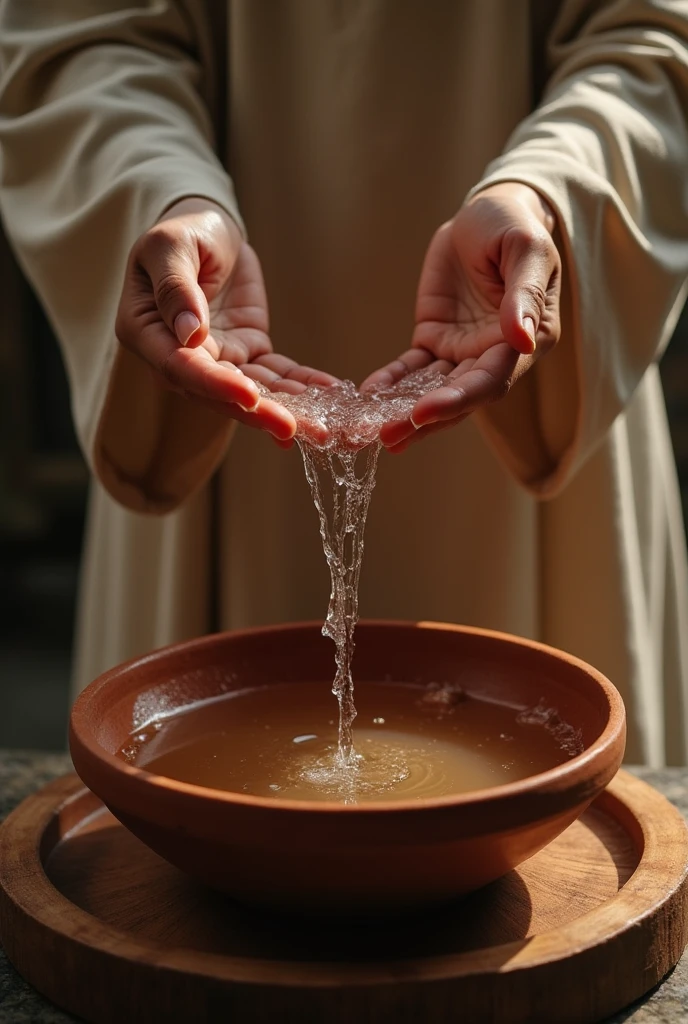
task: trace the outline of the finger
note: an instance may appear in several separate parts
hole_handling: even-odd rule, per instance
[[[277,403],[262,397],[255,412],[248,413],[240,408],[231,411],[231,416],[245,425],[270,432],[276,440],[287,443],[290,447],[297,430],[297,424],[293,415],[286,409]]]
[[[502,244],[502,257],[500,269],[504,281],[505,291],[500,307],[500,325],[504,339],[518,352],[532,355],[539,340],[557,341],[559,334],[558,291],[561,264],[556,246],[546,229],[525,227],[506,231]]]
[[[257,358],[254,363],[267,367],[284,379],[297,380],[307,385],[316,384],[327,386],[338,382],[337,378],[330,374],[301,364],[290,358],[278,353],[268,353]]]
[[[267,427],[281,439],[292,439],[297,431],[301,436],[310,438],[314,443],[321,445],[327,441],[329,433],[325,424],[316,419],[308,419],[306,413],[295,416],[293,412],[281,404],[278,397],[273,401],[262,395],[258,410],[262,417],[267,416],[273,421],[276,415],[279,420],[276,431],[269,426]],[[290,384],[293,388],[292,394],[302,393],[306,386],[296,381],[292,382],[286,381],[284,388],[275,389],[276,396],[285,391]],[[288,422],[294,426],[286,436],[284,430],[285,414],[288,418]],[[249,425],[264,426],[263,420],[258,424],[250,423]],[[247,422],[245,418],[236,416],[243,422]],[[267,368],[262,368],[268,373]],[[252,415],[250,410],[247,415]]]
[[[193,339],[193,345],[201,344],[208,333],[209,315],[207,299],[198,282],[201,260],[194,235],[182,233],[173,223],[162,222],[144,235],[135,248],[133,255],[135,271],[145,274],[150,282],[157,308],[165,324],[180,344],[187,345]]]
[[[239,404],[245,411],[250,411],[257,406],[260,395],[255,383],[238,370],[233,364],[216,362],[205,348],[191,349],[179,346],[175,339],[159,324],[142,332],[139,339],[138,353],[160,374],[169,385],[183,392],[214,401]]]
[[[385,447],[390,448],[402,442],[408,437],[416,432],[416,428],[410,418],[402,420],[389,421],[381,426],[380,431],[380,441]]]
[[[359,391],[369,390],[375,387],[387,387],[397,382],[411,372],[427,367],[434,361],[435,357],[430,351],[419,347],[410,349],[388,364],[369,375],[359,387]]]
[[[411,416],[416,414],[412,409],[412,414],[401,420],[390,421],[383,426],[380,433],[382,444],[391,448],[415,434],[418,430]],[[452,383],[452,387],[456,387],[456,382],[472,368],[477,361],[476,357],[468,357],[455,366],[449,363],[445,364],[448,369],[440,370]],[[443,362],[439,361],[431,366],[439,368]]]
[[[437,422],[418,429],[414,429],[412,433],[399,443],[387,447],[386,450],[391,454],[400,454],[413,444],[426,437],[441,430],[448,429],[457,425],[468,417],[469,413],[465,413],[452,420]]]
[[[296,430],[296,422],[293,416],[284,408],[271,400],[262,398],[254,412],[247,412],[236,404],[215,401],[211,399],[202,397],[195,393],[186,392],[185,397],[191,402],[212,410],[223,417],[235,420],[247,426],[268,432],[283,447],[291,447]]]
[[[411,414],[411,420],[416,428],[440,421],[449,421],[472,411],[481,405],[496,401],[508,392],[515,378],[519,359],[524,359],[508,343],[502,342],[493,346],[480,356],[467,371],[461,372],[459,368],[448,375],[446,385],[430,392],[418,400]],[[528,367],[524,364],[518,375]]]
[[[286,379],[263,366],[258,366],[252,363],[247,363],[239,367],[249,378],[257,381],[273,393],[301,394],[307,390],[307,385],[298,380]]]
[[[258,382],[270,390],[278,390],[278,386],[284,379],[277,373],[267,367],[252,362],[241,364],[240,368],[247,377]],[[291,382],[283,382],[287,385],[291,384],[291,387],[285,386],[282,390],[294,393],[300,393],[306,390],[306,385],[297,381]]]
[[[292,359],[277,353],[268,353],[240,366],[243,372],[248,376],[259,381],[272,390],[282,390],[297,393],[312,385],[329,386],[338,382],[336,378],[330,374],[299,364]]]

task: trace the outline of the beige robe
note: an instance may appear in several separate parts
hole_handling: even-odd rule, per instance
[[[685,763],[688,749],[687,555],[657,363],[681,308],[688,265],[688,3],[677,0],[571,0],[562,4],[516,0],[263,0],[0,0],[0,200],[7,230],[64,346],[80,440],[97,477],[90,509],[78,641],[78,684],[132,654],[212,629],[324,616],[329,589],[315,518],[297,450],[284,454],[265,436],[241,427],[231,445],[227,423],[155,388],[144,366],[117,347],[114,322],[126,256],[133,242],[171,203],[189,194],[212,198],[243,223],[265,269],[276,350],[357,381],[409,345],[418,272],[432,231],[458,209],[468,190],[487,181],[518,180],[538,188],[558,212],[565,277],[562,342],[502,401],[460,427],[429,438],[398,458],[383,455],[369,520],[361,588],[362,615],[472,623],[531,636],[573,652],[605,671],[623,693],[629,713],[628,757],[634,761]],[[531,115],[540,82],[547,88]]]

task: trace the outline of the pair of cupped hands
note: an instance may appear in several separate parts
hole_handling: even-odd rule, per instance
[[[538,192],[520,183],[504,182],[487,187],[470,198],[453,218],[437,230],[426,253],[419,282],[411,347],[390,363],[372,372],[361,385],[362,389],[394,383],[413,370],[429,367],[445,375],[445,385],[427,392],[416,403],[409,418],[384,424],[379,439],[390,452],[399,452],[426,434],[458,423],[480,407],[505,395],[513,383],[559,340],[561,261],[552,236],[557,218]],[[290,447],[298,426],[290,411],[258,392],[257,381],[274,391],[300,392],[310,385],[330,385],[337,379],[325,371],[305,366],[273,350],[269,332],[268,304],[259,259],[227,212],[207,199],[187,198],[170,207],[161,219],[138,239],[130,254],[115,327],[120,342],[147,363],[159,384],[237,421],[269,432],[282,447]]]

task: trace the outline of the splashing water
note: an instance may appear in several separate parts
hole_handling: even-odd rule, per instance
[[[356,716],[352,670],[355,628],[358,620],[358,590],[364,545],[363,536],[381,445],[379,438],[380,429],[386,422],[407,419],[419,398],[427,392],[443,385],[445,378],[436,371],[420,370],[408,375],[395,384],[360,393],[349,380],[326,387],[312,386],[299,394],[272,392],[260,387],[263,394],[291,411],[297,422],[296,439],[302,454],[306,476],[320,521],[320,531],[331,578],[330,602],[322,633],[334,640],[336,672],[332,690],[339,702],[339,733],[336,768],[350,768],[356,765],[359,757],[353,748],[353,723]]]

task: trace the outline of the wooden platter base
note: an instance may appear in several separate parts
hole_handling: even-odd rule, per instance
[[[206,1021],[353,1024],[443,1024],[462,1020],[471,1024],[586,1024],[600,1020],[643,995],[678,961],[686,943],[688,832],[680,814],[653,788],[622,771],[588,811],[550,846],[504,878],[443,910],[392,919],[341,922],[277,917],[243,907],[195,883],[164,862],[126,831],[73,774],[55,781],[24,802],[0,828],[0,938],[11,961],[30,983],[60,1006],[96,1024]]]

